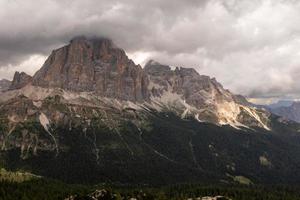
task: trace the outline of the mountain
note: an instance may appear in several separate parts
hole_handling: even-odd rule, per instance
[[[274,107],[276,108],[272,107],[271,106],[270,111],[277,115],[284,117],[285,119],[292,120],[296,122],[300,122],[300,102],[295,101],[293,102],[288,103],[290,104],[286,104],[282,106]]]
[[[0,166],[12,170],[24,170],[39,175],[58,179],[73,183],[95,183],[104,182],[130,184],[160,184],[194,182],[237,182],[245,184],[266,183],[300,183],[300,149],[299,124],[284,120],[263,109],[252,107],[243,96],[236,95],[225,89],[216,79],[201,75],[192,68],[182,68],[178,67],[173,70],[167,65],[151,60],[143,68],[128,58],[124,50],[120,49],[110,39],[77,37],[65,46],[53,51],[41,68],[32,78],[22,73],[16,73],[9,90],[2,93],[0,97]]]
[[[162,65],[154,61],[149,61],[143,70],[140,65],[135,65],[133,61],[128,58],[123,50],[117,47],[110,39],[100,38],[87,39],[84,37],[77,37],[70,41],[69,45],[53,51],[40,70],[33,77],[33,86],[37,86],[45,88],[59,88],[74,92],[91,92],[98,96],[111,98],[119,100],[152,104],[154,102],[162,107],[169,103],[176,104],[176,109],[179,108],[178,112],[182,112],[182,116],[189,115],[194,115],[199,121],[208,121],[220,124],[230,124],[234,126],[258,126],[267,128],[267,113],[257,111],[251,107],[243,106],[241,102],[247,100],[239,98],[223,88],[215,79],[211,79],[207,76],[200,75],[193,69],[177,68],[173,71],[169,66]]]
[[[31,83],[32,79],[32,77],[24,72],[15,72],[12,83],[11,84],[9,88],[10,90],[19,89],[25,86],[30,83]]]
[[[246,106],[246,99],[233,94],[229,91],[224,89],[222,85],[217,82],[215,78],[211,78],[207,76],[200,75],[192,68],[177,68],[173,71],[168,65],[163,65],[157,62],[150,60],[145,66],[144,70],[149,78],[149,82],[148,89],[149,89],[152,102],[157,102],[161,105],[167,105],[171,104],[182,118],[188,116],[192,116],[200,122],[210,122],[221,125],[228,124],[234,127],[262,127],[268,130],[268,113],[261,110],[257,110],[253,107]]]
[[[40,70],[33,76],[33,85],[43,87],[55,87],[78,92],[94,92],[102,96],[123,100],[140,101],[147,99],[147,89],[146,91],[147,80],[141,66],[135,65],[133,61],[128,58],[123,50],[116,47],[111,40],[102,38],[89,39],[89,40],[84,37],[79,37],[72,39],[69,45],[53,51]]]
[[[292,105],[294,101],[292,100],[279,100],[278,102],[265,106],[271,109],[275,109],[281,107],[288,107]]]
[[[1,79],[0,82],[0,93],[8,89],[11,84],[11,81],[5,79]]]

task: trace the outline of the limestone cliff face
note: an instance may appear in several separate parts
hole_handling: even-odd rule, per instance
[[[234,95],[229,92],[229,91],[224,89],[221,84],[217,82],[214,78],[212,79],[208,76],[200,75],[195,69],[191,68],[181,68],[176,67],[173,71],[169,66],[161,64],[155,61],[151,60],[145,66],[145,70],[147,74],[149,74],[151,84],[150,84],[149,88],[153,96],[158,96],[163,95],[164,91],[168,91],[172,93],[176,93],[180,95],[185,99],[186,103],[190,104],[198,108],[203,108],[204,105],[220,103],[223,101],[234,101]]]
[[[25,86],[30,83],[31,83],[32,79],[32,77],[24,72],[15,72],[12,83],[11,84],[9,88],[10,90],[19,89]]]
[[[33,85],[44,87],[56,87],[74,91],[92,91],[102,96],[120,99],[122,100],[141,101],[147,99],[147,79],[140,65],[135,65],[133,61],[129,59],[123,50],[116,47],[111,40],[103,38],[87,39],[84,37],[79,37],[72,40],[68,45],[53,51],[40,70],[33,76]]]

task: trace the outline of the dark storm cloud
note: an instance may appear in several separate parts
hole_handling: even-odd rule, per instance
[[[153,36],[156,36],[156,29],[160,27],[169,28],[184,15],[188,15],[189,12],[205,4],[205,1],[182,1],[176,0],[156,1],[148,1],[132,0],[128,1],[104,0],[95,0],[89,1],[77,0],[73,1],[65,0],[46,0],[42,2],[35,0],[4,0],[0,2],[0,23],[2,27],[0,31],[0,66],[5,66],[8,64],[16,64],[21,61],[27,56],[35,53],[44,54],[48,53],[53,47],[60,45],[68,41],[73,37],[77,35],[100,36],[106,36],[111,38],[129,50],[135,51],[144,48],[142,44],[149,44],[148,40]],[[153,44],[151,48],[155,49],[155,44]]]
[[[47,0],[43,1],[33,0],[1,0],[0,5],[0,78],[12,76],[13,70],[24,70],[32,73],[38,68],[45,56],[49,54],[51,50],[65,44],[73,37],[77,35],[98,36],[108,37],[114,40],[117,45],[125,49],[137,62],[142,62],[146,59],[153,58],[169,64],[195,68],[201,73],[214,76],[228,88],[236,92],[254,97],[279,96],[300,93],[300,81],[296,74],[300,74],[300,24],[299,1],[291,0],[191,0],[184,1],[180,0],[89,0]],[[33,59],[37,54],[40,59]]]

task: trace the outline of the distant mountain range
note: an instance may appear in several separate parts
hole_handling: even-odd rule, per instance
[[[11,81],[5,79],[1,79],[3,80],[0,80],[0,94],[3,90],[4,91],[8,90],[11,84]]]
[[[265,106],[268,108],[272,109],[276,109],[280,107],[287,107],[291,106],[294,102],[293,100],[279,100],[278,102],[267,105]]]
[[[270,106],[268,106],[270,111],[275,114],[283,117],[286,119],[295,121],[296,122],[300,122],[300,102],[296,101],[287,101],[283,102],[279,102],[279,104]]]
[[[0,165],[11,170],[18,169],[26,170],[36,174],[70,182],[91,183],[107,182],[133,184],[159,184],[193,182],[238,182],[246,184],[261,183],[300,183],[300,137],[299,133],[300,125],[274,115],[266,109],[253,107],[242,95],[236,95],[225,89],[216,79],[200,74],[191,68],[177,67],[173,70],[167,65],[151,60],[142,68],[127,57],[125,51],[115,46],[111,40],[104,38],[94,38],[76,37],[67,45],[53,51],[44,64],[32,77],[23,72],[16,72],[12,82],[1,81],[0,112]]]

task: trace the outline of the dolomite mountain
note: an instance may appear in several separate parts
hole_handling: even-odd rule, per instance
[[[44,87],[54,87],[79,92],[87,92],[92,91],[102,96],[114,98],[122,100],[139,101],[147,99],[147,80],[146,76],[143,72],[141,66],[135,65],[133,61],[128,58],[123,50],[118,48],[108,39],[92,39],[88,40],[83,37],[79,37],[72,40],[69,45],[63,47],[52,52],[41,69],[33,76],[33,85]]]
[[[248,183],[272,182],[278,174],[282,175],[282,182],[300,182],[300,172],[297,167],[300,162],[300,150],[298,132],[300,128],[297,124],[281,119],[265,110],[252,107],[243,96],[236,95],[225,89],[216,79],[200,74],[192,68],[177,67],[173,69],[169,66],[150,60],[143,68],[129,59],[124,51],[116,46],[111,40],[104,38],[94,38],[76,37],[65,46],[53,51],[44,64],[32,77],[24,73],[16,72],[10,86],[5,86],[0,97],[0,160],[4,168],[29,170],[33,173],[72,182],[86,183],[103,181],[129,183],[174,183],[190,181],[195,182],[225,181],[229,182],[243,180]]]
[[[32,80],[32,77],[29,75],[23,72],[19,73],[21,72],[15,72],[12,83],[11,84],[9,88],[10,90],[19,89],[20,89],[28,84],[30,84]]]
[[[175,109],[183,118],[189,115],[193,116],[198,120],[212,122],[218,124],[229,124],[236,127],[241,126],[249,127],[253,126],[262,127],[268,129],[268,113],[243,105],[246,100],[238,97],[223,88],[221,84],[207,76],[199,75],[193,68],[177,68],[173,71],[169,66],[160,64],[152,60],[147,63],[144,69],[128,58],[123,50],[115,46],[111,40],[103,38],[87,39],[83,36],[72,39],[69,45],[63,47],[53,51],[40,70],[33,76],[32,85],[47,88],[60,88],[64,90],[75,92],[91,92],[95,95],[114,99],[122,101],[130,101],[134,103],[141,103],[145,102],[156,108],[170,105],[175,105]],[[15,78],[11,88],[17,88],[30,80],[29,76],[24,83],[15,84]],[[18,83],[18,73],[16,78]]]

